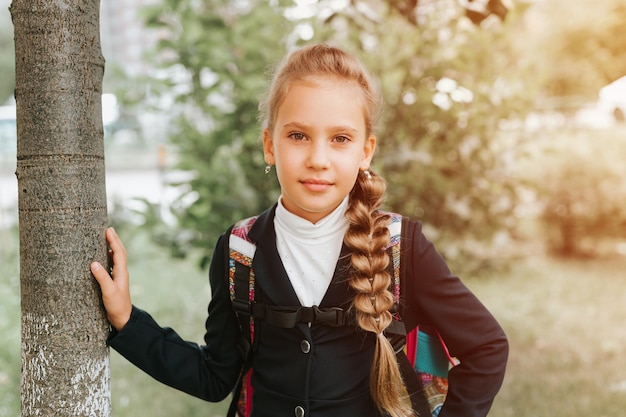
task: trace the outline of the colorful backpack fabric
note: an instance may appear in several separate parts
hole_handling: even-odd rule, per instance
[[[299,322],[316,322],[335,326],[347,324],[355,318],[347,316],[342,308],[321,309],[317,306],[294,308],[293,312],[273,311],[271,307],[258,302],[255,292],[255,275],[251,266],[257,246],[248,238],[248,232],[258,217],[254,216],[238,222],[233,228],[229,237],[229,289],[231,301],[240,323],[244,337],[241,348],[243,357],[247,358],[240,380],[233,393],[233,399],[228,413],[228,417],[248,417],[252,411],[251,354],[256,345],[254,327],[255,319],[260,317],[275,326],[287,328],[293,327]],[[417,327],[407,334],[399,313],[395,312],[393,321],[386,332],[396,350],[401,370],[409,391],[423,390],[428,409],[433,417],[437,417],[447,394],[447,374],[450,364],[455,365],[438,333],[435,337],[421,330]],[[405,222],[400,214],[388,213],[392,218],[389,225],[390,241],[386,249],[390,255],[393,266],[393,292],[396,305],[400,305],[401,290],[400,255],[402,226]],[[426,404],[418,404],[414,403],[414,408],[426,409]],[[409,371],[405,370],[406,366],[410,367]]]

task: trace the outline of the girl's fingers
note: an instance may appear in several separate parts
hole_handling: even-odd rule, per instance
[[[111,276],[105,267],[98,262],[92,262],[90,266],[93,275],[101,289],[103,302],[110,322],[115,328],[119,330],[126,324],[130,317],[132,306],[130,297],[128,273],[126,263],[126,251],[120,239],[112,228],[108,228],[105,233],[108,245],[111,249],[113,265],[113,272]]]
[[[106,229],[105,234],[109,245],[115,254],[116,253],[125,256],[125,249],[120,239],[115,231],[112,227]]]
[[[112,285],[113,285],[112,280],[110,276],[104,267],[98,262],[93,262],[90,266],[91,271],[96,280],[100,286],[103,292],[107,289]]]
[[[106,230],[106,238],[112,255],[113,269],[113,279],[121,285],[126,285],[128,280],[128,275],[126,267],[127,263],[127,257],[125,248],[122,242],[113,228],[111,227]]]
[[[112,227],[107,228],[105,233],[108,244],[112,252],[114,257],[116,257],[125,262],[126,260],[126,251],[124,245],[115,231]]]

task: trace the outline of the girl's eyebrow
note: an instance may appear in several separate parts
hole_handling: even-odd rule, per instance
[[[297,122],[289,122],[282,125],[283,130],[284,129],[298,129],[303,130],[308,128],[310,126]]]
[[[336,126],[333,126],[327,129],[333,132],[342,132],[354,134],[358,134],[358,130],[350,126],[346,125],[340,125]],[[306,130],[311,128],[309,125],[298,122],[287,122],[282,127],[283,129],[287,129]]]

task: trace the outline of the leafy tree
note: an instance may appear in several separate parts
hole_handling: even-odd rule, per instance
[[[188,187],[173,210],[177,216],[179,229],[172,239],[169,230],[158,236],[170,244],[175,254],[182,256],[192,247],[200,247],[204,252],[202,264],[206,264],[218,234],[235,221],[264,209],[273,203],[277,197],[277,183],[274,177],[263,175],[264,161],[257,119],[259,97],[265,85],[268,64],[277,61],[284,53],[287,41],[284,35],[292,31],[292,23],[281,14],[282,8],[261,0],[238,4],[224,0],[197,2],[187,0],[169,1],[147,11],[148,26],[167,32],[169,36],[162,40],[157,51],[167,73],[163,82],[154,91],[162,100],[171,94],[170,100],[182,110],[173,117],[173,128],[169,136],[172,143],[176,145],[180,158],[177,168],[194,173],[194,177],[181,188]]]
[[[21,392],[21,416],[109,416],[110,410],[108,351],[106,345],[109,328],[100,300],[99,290],[88,268],[92,259],[105,263],[107,251],[103,233],[107,223],[103,138],[101,114],[101,87],[104,65],[101,53],[98,29],[99,1],[61,2],[46,0],[13,0],[10,10],[15,28],[17,125],[18,129],[17,162],[19,223],[22,363]]]

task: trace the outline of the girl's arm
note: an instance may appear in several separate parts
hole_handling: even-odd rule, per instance
[[[230,303],[225,266],[226,257],[220,256],[226,252],[224,236],[219,239],[210,268],[212,298],[209,307],[209,316],[206,322],[205,345],[201,346],[195,343],[183,340],[173,329],[161,326],[146,312],[131,305],[128,293],[128,274],[126,270],[126,256],[117,236],[107,232],[114,259],[113,280],[101,266],[95,266],[94,274],[103,291],[103,298],[109,319],[114,328],[107,343],[133,364],[160,382],[199,398],[210,401],[219,401],[225,398],[232,390],[240,373],[243,361],[236,346],[240,338],[239,326]],[[128,318],[125,318],[129,307]]]
[[[486,416],[503,381],[508,355],[508,343],[505,333],[494,317],[457,276],[452,275],[443,259],[422,233],[420,223],[412,223],[412,234],[407,238],[412,244],[406,271],[407,301],[405,320],[416,321],[408,324],[431,325],[437,329],[443,338],[452,356],[460,360],[460,364],[449,371],[449,391],[439,417],[482,417]]]

